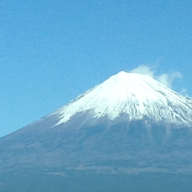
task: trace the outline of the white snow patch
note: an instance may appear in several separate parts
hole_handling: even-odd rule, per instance
[[[151,118],[157,122],[164,121],[180,125],[180,124],[191,125],[192,123],[192,100],[186,98],[173,91],[151,77],[147,75],[138,74],[134,73],[127,73],[122,71],[117,74],[111,77],[99,85],[83,94],[78,97],[78,98],[67,105],[57,110],[57,111],[53,114],[59,116],[59,122],[55,125],[58,125],[66,122],[77,113],[82,112],[93,111],[92,117],[97,118],[106,116],[112,120],[120,116],[121,113],[125,113],[129,114],[129,118],[134,120],[141,119],[145,117]]]

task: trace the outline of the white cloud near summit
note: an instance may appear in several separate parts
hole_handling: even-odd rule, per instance
[[[172,83],[173,85],[174,80],[179,78],[180,79],[182,78],[181,73],[177,71],[170,73],[165,73],[158,75],[156,75],[156,67],[150,67],[146,65],[139,65],[138,67],[133,69],[129,72],[134,73],[144,74],[148,75],[157,80],[166,86],[170,88],[172,88]]]
[[[157,80],[164,84],[165,85],[170,88],[172,88],[172,84],[174,80],[179,78],[180,80],[182,78],[181,74],[178,72],[172,72],[174,73],[167,74],[163,74],[157,77]]]
[[[154,78],[154,75],[155,71],[153,67],[151,67],[144,65],[139,65],[138,67],[133,69],[134,70],[129,71],[132,73],[136,73],[148,75]]]

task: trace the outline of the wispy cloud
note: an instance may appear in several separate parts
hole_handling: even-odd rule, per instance
[[[135,73],[144,74],[145,74],[150,76],[154,78],[155,71],[155,67],[150,67],[146,65],[140,65],[136,68],[135,68],[129,72]]]
[[[159,76],[157,76],[157,80],[164,84],[166,86],[170,88],[172,88],[172,85],[175,79],[179,79],[177,78],[181,79],[182,77],[180,72],[172,72],[174,73],[167,74],[163,74]]]
[[[187,89],[186,88],[182,88],[181,90],[181,94],[187,97],[191,97],[187,94]]]
[[[140,65],[136,68],[135,68],[129,72],[135,73],[144,74],[148,75],[157,80],[166,86],[170,88],[172,88],[173,83],[175,79],[181,79],[182,77],[181,73],[177,71],[170,73],[165,73],[158,75],[157,76],[156,68],[158,67],[152,67],[145,65]]]

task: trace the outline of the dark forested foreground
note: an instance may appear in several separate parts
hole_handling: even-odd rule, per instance
[[[126,174],[104,174],[94,173],[90,171],[81,171],[55,172],[51,172],[44,173],[40,171],[32,171],[26,175],[22,172],[15,174],[1,174],[0,179],[1,182],[0,189],[1,192],[59,192],[127,192],[125,191],[135,192],[190,192],[192,188],[192,174],[152,173]]]

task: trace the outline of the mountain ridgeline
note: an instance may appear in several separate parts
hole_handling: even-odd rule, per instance
[[[98,177],[98,175],[105,177],[107,173],[108,177],[117,176],[122,179],[119,183],[123,182],[118,189],[125,187],[125,178],[133,180],[129,182],[128,189],[138,191],[138,186],[129,184],[135,182],[134,177],[139,174],[155,174],[152,180],[156,178],[156,174],[163,175],[163,179],[175,175],[181,178],[188,174],[188,179],[192,177],[192,100],[181,95],[171,90],[152,78],[146,75],[132,73],[120,72],[105,81],[99,85],[81,95],[76,99],[52,113],[41,119],[15,132],[0,139],[0,176],[7,175],[10,181],[11,175],[32,175],[36,172],[45,176],[49,175],[52,177],[67,178],[73,174],[82,178],[87,175]],[[101,189],[97,186],[94,191],[113,191],[110,184],[106,186],[101,184]],[[159,184],[159,190],[176,191],[180,187],[175,188],[168,187],[162,188],[161,181]],[[183,182],[180,186],[185,192],[192,186]],[[2,181],[2,190],[11,192],[11,188],[6,187],[6,180]],[[91,191],[92,188],[84,188],[80,187],[75,191]],[[155,187],[151,185],[146,190],[151,190]],[[54,189],[52,191],[63,191]],[[71,191],[69,187],[66,191]]]

